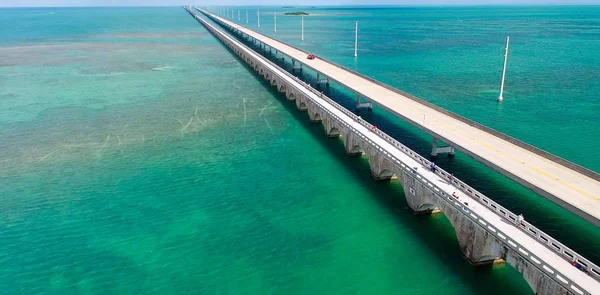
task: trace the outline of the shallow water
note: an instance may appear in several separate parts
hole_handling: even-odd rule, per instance
[[[522,294],[532,293],[520,275],[508,265],[474,269],[460,255],[453,229],[444,216],[418,217],[408,212],[400,185],[372,182],[366,158],[346,158],[341,141],[324,138],[321,125],[310,124],[307,118],[249,70],[181,8],[80,8],[76,9],[2,9],[0,40],[0,191],[0,284],[7,294],[102,294],[111,293],[180,294],[184,293],[281,294],[347,293],[433,294]],[[386,57],[384,63],[362,52],[358,69],[401,88],[411,75],[421,77],[405,87],[410,91],[435,80],[449,92],[425,87],[419,95],[452,109],[467,104],[454,101],[458,96],[470,97],[468,88],[457,87],[415,70],[440,57],[435,51],[445,46],[430,45],[432,54],[421,52],[424,58]],[[561,225],[576,225],[589,236],[575,241],[585,250],[599,242],[594,228],[461,155],[452,161],[439,160],[474,185],[491,184],[486,193],[496,196],[515,192],[521,205],[548,212]],[[327,10],[320,11],[330,24],[319,36],[335,40],[337,26],[358,16],[379,19],[381,11]],[[426,137],[376,110],[370,120],[387,120],[387,127],[414,149],[426,150]],[[306,47],[352,67],[352,60],[339,57],[334,50],[351,50],[351,46],[315,45],[307,40]],[[476,95],[494,98],[491,84],[478,90]],[[551,233],[573,238],[572,230],[556,229]],[[344,102],[343,92],[332,88],[332,95]],[[412,60],[412,74],[400,66]],[[512,108],[508,92],[503,114]],[[472,109],[474,120],[486,115]],[[598,128],[578,121],[582,128]],[[585,164],[594,169],[594,157]],[[438,44],[435,34],[427,42]],[[450,100],[441,92],[457,95]]]

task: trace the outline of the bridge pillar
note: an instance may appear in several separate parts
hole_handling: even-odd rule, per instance
[[[443,197],[448,198],[448,202],[457,202],[462,205],[461,210],[440,199],[431,188],[417,179],[419,173],[424,167],[409,167],[409,171],[405,170],[398,172],[398,179],[401,183],[404,189],[408,206],[417,214],[431,214],[443,212],[454,228],[456,233],[461,253],[470,263],[476,266],[502,262],[507,253],[507,249],[502,242],[488,232],[483,226],[467,216],[465,213],[469,211],[469,207],[453,197],[447,194]],[[477,206],[475,203],[470,206]]]
[[[524,259],[512,249],[507,249],[506,254],[506,262],[513,266],[516,270],[522,274],[524,278],[536,295],[569,294],[574,294],[558,284],[558,283],[528,261]]]
[[[327,77],[324,78],[326,79],[321,79],[320,75],[321,74],[317,72],[317,85],[321,85],[319,84],[325,83],[328,88],[330,85],[329,78]]]
[[[402,170],[400,171],[396,171],[396,174],[403,187],[407,203],[410,209],[417,215],[427,215],[441,213],[441,210],[436,205],[439,201],[438,197],[419,183],[415,178],[420,169],[413,168],[409,171]]]
[[[286,83],[281,80],[278,80],[277,84],[278,86],[278,91],[281,93],[287,93],[287,88]]]
[[[336,120],[328,115],[327,113],[323,113],[322,116],[322,122],[325,132],[328,137],[337,137],[341,136],[340,129]]]
[[[359,110],[364,109],[368,111],[372,111],[372,103],[368,102],[364,102],[364,103],[361,102],[361,98],[359,94],[357,94],[356,107],[356,111],[361,111]]]
[[[368,157],[371,173],[374,179],[378,181],[388,180],[392,179],[396,179],[394,172],[394,167],[393,163],[384,156],[377,150],[371,146],[365,145],[364,150],[365,153]]]
[[[315,103],[309,100],[307,104],[307,109],[309,116],[310,121],[314,123],[318,123],[322,121],[322,118],[320,112],[321,110],[317,107]]]
[[[439,153],[448,153],[448,157],[451,158],[455,156],[455,152],[453,147],[449,146],[441,147],[438,146],[438,140],[437,138],[433,138],[432,149],[431,156],[436,158]]]
[[[294,101],[296,99],[296,95],[295,93],[291,87],[286,87],[285,92],[286,90],[286,96],[289,102],[290,101]]]
[[[456,207],[450,206],[446,203],[440,207],[455,229],[462,255],[472,264],[476,266],[502,262],[505,260],[507,248],[503,246],[502,242],[492,235],[478,223],[471,219],[461,212]],[[463,206],[462,210],[468,211],[468,206]],[[453,198],[451,195],[446,197]],[[470,206],[476,205],[475,203]]]
[[[350,156],[355,156],[362,155],[364,152],[361,146],[361,144],[362,140],[352,132],[348,132],[344,134],[343,133],[344,145],[346,154]]]
[[[302,64],[303,63],[299,63],[299,65],[296,65],[296,60],[292,59],[292,71],[296,70],[303,71]]]
[[[299,94],[298,98],[297,96],[295,103],[296,102],[297,109],[300,111],[307,111],[307,103],[308,99],[303,95],[305,94]]]

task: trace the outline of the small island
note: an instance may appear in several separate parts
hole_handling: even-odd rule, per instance
[[[306,16],[310,14],[302,11],[297,11],[295,12],[286,12],[283,14],[288,15],[295,15]]]

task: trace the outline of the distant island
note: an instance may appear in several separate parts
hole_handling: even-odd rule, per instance
[[[294,6],[282,6],[282,8],[294,8]]]
[[[310,14],[302,11],[298,11],[296,12],[287,12],[283,14],[288,15],[299,15],[303,16],[308,15]]]

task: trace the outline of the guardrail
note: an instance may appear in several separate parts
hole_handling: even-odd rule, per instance
[[[415,179],[431,189],[441,199],[464,212],[470,218],[479,223],[485,229],[500,239],[506,241],[509,246],[531,260],[541,270],[551,277],[556,277],[563,286],[580,294],[588,294],[575,284],[566,280],[550,267],[541,263],[540,259],[528,253],[525,248],[510,239],[499,230],[489,225],[476,214],[462,206],[435,184],[416,174]],[[272,73],[281,78],[291,78],[305,89],[307,89],[343,113],[362,125],[424,166],[428,168],[431,162],[412,150],[364,120],[328,97],[297,77],[282,69],[277,65],[263,57],[260,61],[280,70]],[[555,252],[568,261],[576,261],[588,270],[588,274],[597,280],[600,278],[600,268],[583,257],[527,222],[522,222],[521,230],[533,237],[539,242]],[[516,222],[516,215],[493,201],[442,169],[437,167],[435,173],[439,176],[450,181],[460,190],[464,193],[471,196],[481,204],[487,207],[500,216],[514,223]],[[407,166],[367,137],[316,101],[311,99],[320,109],[336,119],[347,128],[355,132],[359,137],[373,146],[399,169],[412,172],[412,168]],[[225,40],[219,31],[188,10],[190,14],[196,18],[229,47],[232,40]],[[233,40],[239,46],[251,52],[255,51],[238,41]],[[286,76],[282,77],[279,72]],[[566,258],[574,258],[572,260]]]

